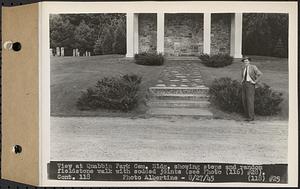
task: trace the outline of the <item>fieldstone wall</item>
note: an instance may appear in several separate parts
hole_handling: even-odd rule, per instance
[[[144,13],[138,15],[138,23],[139,43],[139,53],[144,52],[156,52],[157,46],[157,15],[155,14],[144,14]]]
[[[177,13],[175,14],[165,14],[165,34],[164,43],[165,47],[164,51],[166,56],[196,56],[203,53],[203,14],[199,13]],[[211,54],[230,54],[231,14],[211,14]],[[148,13],[138,14],[139,46],[139,53],[144,52],[156,52],[157,46],[157,15]]]
[[[222,54],[230,54],[230,45],[231,25],[231,15],[229,14],[211,14],[211,54],[217,54],[221,53]]]
[[[198,55],[203,52],[203,14],[199,13],[200,14],[188,13],[180,13],[176,14],[165,14],[165,39],[164,43],[165,47],[165,55],[178,56],[185,56]]]

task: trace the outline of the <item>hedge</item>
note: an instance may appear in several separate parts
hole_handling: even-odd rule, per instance
[[[231,80],[233,79],[227,77],[225,78],[215,79],[209,88],[210,97],[210,101],[221,109],[225,111],[243,113],[242,98],[242,86],[240,82],[236,80]],[[274,115],[278,114],[281,110],[280,104],[283,100],[282,93],[277,92],[272,90],[267,84],[264,83],[256,88],[255,89],[255,114],[265,116],[270,115]]]
[[[101,80],[97,82],[96,86],[89,88],[84,92],[82,93],[77,102],[78,109],[83,110],[95,110],[100,108],[107,109],[121,110],[126,112],[131,110],[135,108],[138,104],[138,92],[141,81],[141,76],[136,75],[125,75],[118,78],[116,77],[106,77]]]

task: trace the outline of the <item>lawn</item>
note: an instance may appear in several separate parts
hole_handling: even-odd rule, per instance
[[[145,66],[135,64],[133,59],[126,58],[122,55],[106,55],[102,56],[82,57],[51,57],[51,116],[109,116],[132,117],[144,117],[147,107],[144,102],[147,97],[149,87],[154,86],[162,73],[165,65],[170,64],[173,60],[169,60],[162,66]],[[85,111],[77,110],[76,103],[82,92],[88,88],[94,86],[96,82],[104,77],[115,76],[134,73],[142,76],[141,90],[139,94],[140,98],[139,106],[134,110],[127,113],[109,110]],[[284,101],[281,103],[282,111],[278,116],[266,117],[269,119],[288,119],[288,63],[287,59],[279,58],[256,56],[252,56],[252,63],[256,65],[263,73],[262,81],[270,86],[275,90],[283,93]],[[193,60],[193,62],[198,62],[201,69],[201,74],[205,84],[209,86],[214,79],[224,77],[230,77],[233,79],[240,80],[242,63],[238,60],[234,60],[233,64],[223,68],[212,68],[204,66],[198,61]],[[211,107],[215,118],[235,119],[238,120],[242,118],[239,114],[221,112],[217,107]],[[261,117],[258,119],[267,119]]]
[[[288,62],[287,58],[264,57],[262,56],[251,56],[252,60],[252,64],[256,65],[263,73],[263,75],[261,79],[261,83],[265,83],[269,85],[273,90],[278,91],[283,93],[284,101],[281,103],[282,111],[279,115],[275,117],[273,115],[272,119],[276,118],[277,119],[288,119]],[[222,68],[213,68],[207,67],[201,64],[198,65],[201,67],[201,74],[204,81],[207,86],[211,84],[214,79],[224,77],[229,77],[236,80],[241,81],[241,71],[243,64],[239,59],[235,59],[232,65]],[[226,117],[233,118],[237,119],[238,116],[234,114],[227,114],[221,111],[218,111],[217,108],[213,108],[213,113],[222,118]],[[261,120],[265,118],[260,117]]]
[[[133,59],[128,59],[121,55],[106,55],[102,56],[82,57],[51,57],[51,116],[110,116],[133,117],[142,115],[146,112],[147,108],[143,100],[146,96],[149,87],[154,85],[162,69],[162,66],[144,66],[135,64]],[[102,79],[103,77],[118,76],[124,75],[127,74],[137,74],[142,76],[142,81],[139,95],[141,102],[137,108],[131,112],[125,113],[117,111],[109,110],[85,111],[81,111],[77,109],[76,104],[77,100],[86,89],[95,85],[97,81]]]

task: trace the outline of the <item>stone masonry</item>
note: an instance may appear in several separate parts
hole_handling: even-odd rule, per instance
[[[203,52],[203,14],[189,14],[181,13],[179,14],[165,14],[165,54],[172,56],[185,56],[198,55]]]
[[[217,53],[226,54],[230,54],[230,41],[231,19],[230,14],[212,14],[211,17],[211,54],[219,54]]]
[[[197,56],[203,53],[203,14],[199,13],[178,13],[174,14],[165,14],[165,32],[164,43],[165,47],[164,51],[165,55],[170,56]],[[225,54],[230,54],[230,33],[231,25],[230,14],[211,14],[211,54],[216,54],[220,53]],[[150,13],[142,13],[138,15],[139,53],[144,52],[156,52],[157,46],[157,15]]]
[[[139,39],[139,52],[156,52],[157,42],[157,18],[156,14],[139,14],[138,17],[139,21],[138,25]]]

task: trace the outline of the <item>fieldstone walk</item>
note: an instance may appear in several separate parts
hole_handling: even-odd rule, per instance
[[[212,118],[212,114],[209,110],[208,91],[209,89],[203,83],[202,78],[200,74],[200,69],[197,63],[191,60],[169,60],[166,65],[161,76],[158,80],[156,85],[150,88],[151,98],[148,102],[149,109],[148,114],[158,116],[193,116],[207,118]]]

